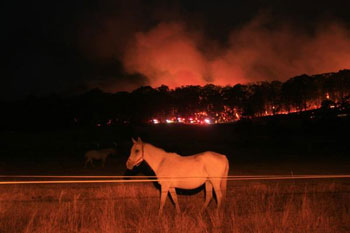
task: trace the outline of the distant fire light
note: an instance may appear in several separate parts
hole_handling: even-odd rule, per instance
[[[169,119],[166,119],[166,123],[171,124],[169,123],[174,123],[174,121]]]
[[[177,119],[179,123],[184,123],[185,122],[185,118],[178,117]]]
[[[236,111],[235,115],[238,120],[240,119],[240,117],[238,113]]]
[[[208,118],[207,118],[203,121],[207,124],[211,124],[211,120]]]
[[[164,123],[169,124],[193,124],[200,125],[217,124],[234,122],[238,121],[242,118],[244,118],[242,110],[238,109],[234,107],[224,106],[223,111],[211,112],[209,113],[205,111],[195,112],[188,112],[185,116],[177,115],[175,112],[171,115],[157,114],[153,120],[149,121],[154,124],[160,124]],[[259,113],[256,113],[256,117],[270,116],[279,115],[285,115],[300,112],[321,109],[321,101],[309,101],[304,109],[296,106],[286,109],[281,106],[269,105],[265,106],[265,110]],[[329,99],[331,97],[329,93],[325,93],[326,100],[328,98],[328,102],[327,108],[334,109],[338,108],[343,111],[345,108],[342,109],[339,105]]]

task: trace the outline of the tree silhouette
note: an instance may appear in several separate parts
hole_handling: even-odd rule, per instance
[[[163,119],[172,116],[191,116],[195,113],[204,111],[213,116],[220,112],[228,111],[224,114],[237,114],[248,117],[261,116],[268,114],[276,114],[282,111],[300,110],[306,110],[313,106],[320,107],[327,109],[333,106],[339,106],[340,111],[350,111],[350,70],[342,70],[337,73],[329,73],[310,76],[305,74],[289,79],[283,83],[279,81],[251,83],[244,85],[240,84],[222,87],[209,84],[203,87],[199,86],[183,86],[172,90],[165,85],[155,88],[148,86],[143,86],[131,92],[105,93],[99,89],[94,89],[82,94],[63,98],[54,94],[40,97],[32,96],[16,101],[1,101],[3,111],[1,128],[38,129],[68,127],[74,125],[85,125],[96,126],[96,124],[104,125],[112,120],[117,124],[123,124],[127,122],[147,122],[153,117],[159,117]]]

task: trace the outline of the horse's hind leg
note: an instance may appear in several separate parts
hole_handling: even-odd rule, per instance
[[[217,208],[220,209],[222,201],[222,195],[221,186],[221,182],[220,180],[217,180],[213,181],[214,190],[216,195],[217,201]]]
[[[172,199],[174,202],[176,209],[177,213],[180,213],[180,208],[178,202],[177,195],[175,189],[176,188],[170,188],[169,191],[171,195]]]
[[[206,181],[205,186],[205,202],[202,207],[201,209],[201,213],[202,212],[206,209],[210,202],[212,198],[213,192],[212,194],[213,190],[213,187],[210,181]]]

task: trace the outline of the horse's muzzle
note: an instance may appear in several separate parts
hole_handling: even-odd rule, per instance
[[[133,166],[139,166],[143,160],[142,158],[136,161],[127,160],[126,165],[127,169],[131,170],[135,167]]]
[[[132,170],[134,166],[134,165],[129,159],[126,163],[126,165],[127,169]]]

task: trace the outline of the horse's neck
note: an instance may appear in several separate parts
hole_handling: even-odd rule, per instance
[[[152,169],[155,173],[156,173],[162,160],[165,158],[167,152],[150,144],[145,143],[144,146],[144,159]]]

